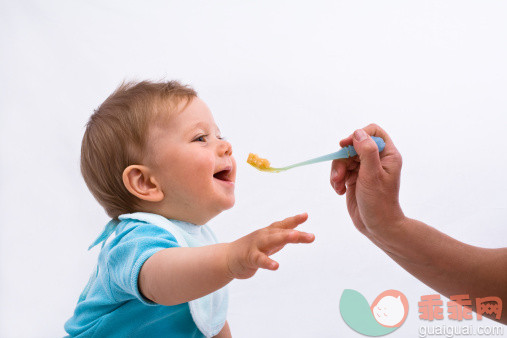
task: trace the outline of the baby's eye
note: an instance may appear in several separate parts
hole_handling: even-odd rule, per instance
[[[226,138],[221,136],[216,137],[221,140],[226,140]]]
[[[194,140],[194,141],[205,142],[205,137],[209,136],[207,135],[202,135],[200,136],[195,139]]]

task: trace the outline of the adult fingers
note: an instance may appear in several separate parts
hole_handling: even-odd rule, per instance
[[[347,164],[343,161],[337,160],[335,160],[332,162],[330,178],[330,183],[333,188],[338,194],[343,190],[343,186],[342,181],[343,183],[346,173],[346,168]]]
[[[372,123],[362,129],[369,135],[372,136],[380,137],[384,140],[385,144],[384,150],[380,154],[381,159],[386,156],[391,155],[398,153],[398,151],[393,142],[391,138],[386,131],[376,124]],[[341,147],[345,147],[353,144],[354,132],[347,137],[339,141]]]
[[[371,124],[362,129],[369,135],[381,137],[385,142],[385,147],[383,151],[378,154],[381,160],[382,166],[386,173],[393,174],[399,176],[401,171],[402,163],[402,159],[401,155],[394,144],[390,136],[379,126],[375,124]],[[372,144],[373,140],[371,140],[370,145]]]
[[[353,134],[350,134],[349,136],[341,140],[340,141],[339,143],[342,148],[353,144],[352,138],[353,136]]]
[[[339,194],[345,193],[345,183],[349,172],[357,169],[359,163],[350,158],[346,159],[333,160],[331,168],[330,183],[334,190]]]
[[[372,174],[376,176],[378,172],[382,171],[379,152],[377,145],[375,142],[366,131],[362,129],[359,129],[354,132],[353,141],[354,148],[358,154],[361,164],[361,169],[368,175]]]
[[[341,140],[339,144],[343,147],[353,145],[359,155],[359,156],[354,157],[354,160],[361,162],[364,169],[363,171],[367,176],[372,175],[376,175],[382,168],[389,173],[398,173],[401,169],[401,157],[392,140],[388,134],[379,126],[375,124],[370,124],[362,129],[368,136],[364,138],[355,137],[354,135],[359,136],[358,134],[363,132],[360,130],[356,130],[356,132]],[[383,151],[378,154],[377,146],[370,136],[374,136],[381,137],[385,142],[385,147]],[[382,164],[381,166],[380,159],[382,159]]]

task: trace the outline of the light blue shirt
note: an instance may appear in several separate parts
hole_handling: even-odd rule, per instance
[[[138,276],[143,263],[156,252],[170,247],[194,247],[218,243],[216,237],[207,225],[200,226],[186,222],[170,219],[154,214],[138,212],[119,216],[120,222],[114,221],[109,222],[104,231],[89,248],[103,242],[96,269],[92,274],[88,283],[79,298],[74,314],[65,324],[64,328],[70,336],[89,337],[97,336],[124,337],[210,337],[219,333],[225,323],[228,301],[227,287],[223,288],[196,300],[173,306],[166,306],[157,304],[144,297],[140,292],[138,286]],[[115,232],[115,236],[109,243],[105,244],[109,236]]]

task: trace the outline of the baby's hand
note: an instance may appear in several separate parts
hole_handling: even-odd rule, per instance
[[[228,268],[232,278],[244,279],[252,277],[256,272],[258,268],[262,268],[272,270],[276,270],[280,264],[268,257],[279,251],[288,243],[312,243],[316,237],[312,234],[298,231],[293,229],[307,220],[308,214],[304,213],[274,223],[267,227],[256,231],[229,244],[227,259]]]

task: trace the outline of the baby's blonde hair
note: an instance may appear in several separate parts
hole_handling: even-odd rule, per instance
[[[93,195],[109,216],[115,219],[121,214],[135,212],[140,200],[129,192],[124,185],[122,175],[125,168],[133,164],[141,164],[147,138],[148,128],[159,116],[172,114],[182,100],[187,100],[187,105],[197,94],[190,86],[183,85],[176,81],[160,82],[143,81],[122,83],[94,112],[87,123],[81,146],[81,171],[86,184]]]

